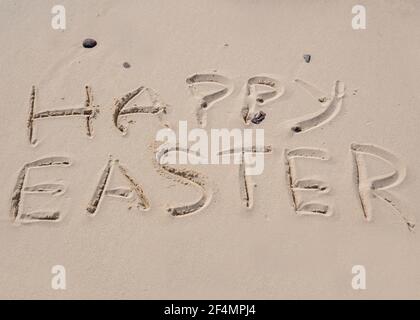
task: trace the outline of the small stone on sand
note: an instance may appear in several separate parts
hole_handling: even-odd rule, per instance
[[[307,54],[303,55],[303,57],[306,63],[309,63],[311,60],[311,55]]]
[[[300,133],[302,130],[300,127],[296,126],[297,127],[293,127],[291,130],[296,133]]]
[[[266,117],[266,113],[262,111],[260,111],[256,114],[255,115],[251,121],[252,123],[257,124],[261,123],[265,118]]]
[[[130,68],[131,66],[128,62],[124,62],[123,65],[124,68]]]
[[[96,46],[97,45],[97,41],[93,39],[88,38],[83,41],[83,47],[86,48],[92,48]]]

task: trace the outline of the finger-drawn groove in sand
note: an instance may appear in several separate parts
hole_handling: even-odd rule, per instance
[[[324,182],[320,180],[312,179],[296,179],[293,185],[295,190],[301,190],[303,191],[308,190],[312,190],[320,192],[326,192],[326,194],[329,190],[329,185]]]
[[[28,132],[29,143],[32,145],[36,145],[37,141],[35,137],[35,122],[39,120],[44,119],[59,117],[84,117],[86,120],[86,132],[88,137],[93,137],[93,131],[92,122],[99,112],[99,106],[93,104],[93,98],[90,86],[85,86],[85,90],[86,98],[83,107],[76,108],[58,109],[39,112],[35,112],[36,102],[36,94],[37,90],[35,86],[32,86],[30,98],[29,116],[27,124]]]
[[[132,194],[132,190],[131,190],[128,188],[124,188],[120,187],[122,188],[116,188],[105,191],[105,195],[106,195],[119,198],[129,198]]]
[[[115,126],[121,133],[125,135],[128,129],[128,124],[121,123],[121,117],[125,117],[129,115],[138,114],[148,114],[157,115],[160,121],[163,121],[162,115],[166,114],[167,112],[168,105],[162,102],[159,95],[153,89],[142,86],[128,93],[119,99],[115,103],[115,108],[113,116],[113,121]],[[147,94],[147,97],[150,98],[150,105],[138,105],[134,103],[132,106],[128,106],[129,103],[133,101],[136,97],[139,97],[144,94]]]
[[[121,174],[126,178],[129,183],[130,187],[130,189],[134,192],[138,199],[138,207],[142,209],[143,210],[148,210],[150,207],[150,203],[148,199],[145,195],[143,188],[138,184],[128,172],[128,171],[125,167],[120,164],[118,160],[116,160],[116,163]]]
[[[232,149],[223,150],[217,153],[217,155],[221,156],[230,154],[247,153],[271,153],[272,151],[272,146],[269,146],[271,145],[260,147],[262,146],[255,146],[255,145],[250,147],[236,148],[230,148]]]
[[[24,190],[27,193],[45,193],[55,195],[61,195],[65,190],[65,185],[63,184],[55,184],[51,183],[49,184],[37,184],[39,185],[25,187]]]
[[[192,152],[190,150],[167,144],[162,144],[156,149],[155,156],[155,165],[158,173],[166,178],[185,185],[192,185],[198,187],[201,192],[201,196],[196,202],[179,206],[171,206],[166,210],[173,216],[184,216],[199,212],[208,206],[212,197],[212,192],[208,185],[207,180],[203,175],[196,171],[188,169],[175,168],[165,164],[165,160],[164,157],[174,152],[180,153],[181,152],[188,154]],[[193,153],[194,156],[200,156],[196,153]]]
[[[96,215],[100,205],[103,200],[104,195],[127,199],[129,199],[134,195],[133,201],[137,198],[137,208],[143,211],[146,211],[150,209],[150,203],[140,184],[136,182],[134,178],[129,174],[127,169],[119,163],[119,160],[114,160],[110,157],[102,173],[94,193],[87,207],[88,214],[92,215]],[[117,167],[119,171],[128,183],[128,187],[108,188],[110,178],[114,168]]]
[[[32,186],[25,186],[30,169],[40,168],[44,168],[52,166],[71,166],[71,160],[66,157],[55,157],[47,157],[25,164],[19,172],[15,186],[12,192],[12,197],[11,201],[10,214],[12,221],[19,223],[24,223],[44,221],[56,221],[60,219],[60,212],[56,210],[52,211],[45,210],[23,213],[21,209],[23,201],[24,194],[29,193],[45,193],[55,195],[62,195],[65,191],[65,186],[61,184],[45,183]]]
[[[58,211],[52,211],[54,212],[48,211],[35,211],[37,212],[26,213],[22,213],[19,218],[19,222],[22,223],[29,223],[46,221],[47,222],[54,222],[59,220],[60,218],[60,212]]]
[[[246,167],[244,153],[242,153],[242,161],[240,165],[239,166],[239,177],[240,195],[242,204],[248,209],[252,209],[253,208],[254,200],[254,192],[255,184],[253,181],[252,176],[250,176],[246,175]]]
[[[327,152],[325,150],[313,148],[298,148],[290,150],[286,149],[285,150],[284,154],[285,160],[286,180],[293,208],[296,214],[303,215],[313,215],[328,216],[332,215],[332,211],[329,205],[317,202],[306,202],[299,199],[299,193],[308,191],[319,193],[328,193],[330,189],[329,185],[323,181],[315,179],[298,179],[294,162],[296,158],[305,159],[309,159],[325,161],[329,159]]]
[[[342,104],[343,99],[345,95],[345,88],[344,83],[340,81],[336,81],[334,84],[331,97],[328,98],[323,94],[315,87],[300,79],[297,79],[294,81],[307,91],[313,97],[320,103],[323,110],[308,117],[305,117],[301,120],[295,123],[291,129],[295,133],[303,133],[315,128],[319,127],[332,120],[340,111]]]
[[[273,78],[265,76],[254,76],[247,81],[244,101],[243,106],[241,110],[241,116],[245,124],[249,125],[250,123],[259,124],[265,119],[266,115],[263,111],[257,109],[270,104],[280,97],[284,94],[285,90],[284,86],[277,80]],[[263,87],[269,91],[258,92],[258,87]]]
[[[371,198],[378,198],[390,205],[393,210],[402,220],[406,224],[410,231],[415,228],[415,222],[402,212],[400,202],[388,190],[400,184],[406,178],[406,168],[398,158],[392,153],[375,145],[352,143],[351,149],[355,166],[354,169],[355,182],[358,189],[359,198],[363,212],[364,218],[368,221],[372,221],[373,217],[373,212]],[[365,161],[366,156],[374,157],[387,163],[392,167],[392,171],[388,174],[381,176],[369,177]]]
[[[271,154],[272,150],[272,146],[254,146],[248,147],[244,147],[239,149],[235,148],[220,151],[217,155],[241,154],[241,160],[239,166],[239,184],[241,201],[244,207],[248,209],[252,209],[254,202],[254,193],[255,183],[253,182],[252,175],[247,174],[246,170],[248,164],[247,157],[250,154],[266,153]]]
[[[186,79],[186,83],[187,83],[191,93],[194,97],[198,99],[199,103],[196,109],[196,118],[198,123],[202,128],[206,127],[207,123],[207,112],[215,103],[224,99],[232,93],[233,89],[233,82],[229,79],[224,76],[217,74],[194,74]],[[222,88],[212,93],[208,94],[201,93],[199,89],[206,84],[216,84],[221,86]]]

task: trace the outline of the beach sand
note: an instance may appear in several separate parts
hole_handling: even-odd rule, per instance
[[[419,175],[420,99],[418,80],[420,73],[420,3],[416,1],[365,1],[367,29],[353,30],[352,25],[354,1],[160,1],[60,0],[66,15],[66,28],[58,31],[52,27],[54,1],[0,0],[0,95],[1,99],[0,136],[0,298],[93,299],[349,299],[420,298],[420,237],[414,221],[420,219],[417,200],[420,193]],[[155,133],[166,126],[177,130],[180,120],[186,120],[190,129],[198,127],[196,111],[199,102],[187,80],[195,74],[222,75],[229,90],[225,98],[214,102],[208,110],[205,129],[263,128],[266,145],[272,146],[272,152],[265,155],[264,172],[247,185],[253,191],[252,208],[246,208],[240,165],[183,165],[173,167],[196,171],[206,182],[202,185],[180,178],[176,182],[155,166]],[[256,76],[277,79],[284,91],[279,98],[257,107],[266,114],[261,124],[245,124],[241,116],[248,80]],[[138,105],[163,107],[155,114],[133,114],[114,119],[121,98],[141,87],[150,88],[133,99]],[[296,177],[324,181],[329,187],[323,191],[298,190],[299,200],[291,196],[288,169],[292,160]],[[394,171],[384,158],[398,164],[397,174],[375,189],[391,196],[381,198],[368,187],[359,195],[358,178],[384,176]],[[296,214],[303,197],[327,204],[329,213]],[[167,208],[196,202],[203,194],[206,198],[200,211],[173,217]],[[355,290],[352,285],[354,266],[363,266],[366,273],[366,290]],[[335,108],[325,121],[304,123],[296,133],[296,123],[331,106]],[[65,269],[65,290],[54,290],[54,265]],[[73,110],[83,114],[56,118],[43,111]],[[305,148],[298,158],[290,160],[285,153],[296,148]],[[81,43],[88,37],[98,41],[94,48],[84,48]],[[311,152],[328,154],[324,162],[310,157]],[[133,198],[115,197],[128,186]],[[383,149],[382,158],[368,156]],[[98,206],[95,196],[103,192]],[[214,90],[211,83],[201,90]],[[24,170],[30,164],[41,167]],[[106,184],[101,183],[109,168]],[[336,98],[332,94],[337,83]]]

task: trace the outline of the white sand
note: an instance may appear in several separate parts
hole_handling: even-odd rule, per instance
[[[166,299],[205,298],[420,298],[420,238],[416,228],[411,232],[390,205],[379,199],[371,199],[373,220],[365,222],[355,182],[354,164],[350,147],[352,143],[371,144],[386,149],[401,160],[407,170],[406,180],[389,191],[401,202],[403,215],[418,221],[420,110],[418,79],[420,72],[420,3],[416,1],[363,1],[367,10],[367,30],[351,29],[353,1],[100,1],[62,0],[67,16],[66,31],[52,30],[50,9],[57,1],[0,0],[0,94],[1,98],[0,173],[0,298],[162,298]],[[192,128],[196,123],[194,109],[197,103],[188,89],[186,79],[194,73],[220,73],[232,80],[234,91],[229,97],[215,104],[208,113],[208,128],[244,128],[240,116],[246,80],[254,75],[267,74],[283,81],[286,92],[279,100],[263,108],[268,117],[257,127],[265,128],[265,142],[273,147],[273,153],[266,156],[264,175],[255,177],[254,208],[248,211],[241,203],[237,165],[213,166],[186,166],[205,175],[212,187],[212,198],[208,206],[192,216],[174,217],[164,210],[167,206],[194,202],[200,195],[197,188],[176,183],[158,174],[153,164],[153,143],[156,131],[162,127],[157,116],[132,114],[127,136],[123,136],[113,124],[114,101],[140,86],[152,87],[169,107],[168,121],[175,129],[179,120],[186,120]],[[284,149],[297,147],[322,148],[328,150],[330,161],[303,160],[298,163],[299,178],[318,177],[330,184],[330,193],[319,198],[333,206],[331,217],[296,215],[292,207],[285,176]],[[60,209],[62,216],[59,222],[15,223],[10,215],[12,194],[20,171],[25,163],[51,156],[67,156],[73,161],[72,166],[30,170],[26,186],[44,183],[65,183],[67,190],[60,196],[25,194],[20,211]],[[141,185],[151,204],[150,211],[128,210],[129,202],[105,196],[95,217],[85,212],[110,155],[119,161]],[[299,78],[329,95],[336,80],[342,81],[346,88],[341,110],[331,121],[310,131],[292,135],[290,125],[292,120],[321,110],[320,104],[293,80]],[[85,100],[85,85],[89,85],[101,113],[93,121],[93,138],[86,137],[86,121],[81,117],[37,120],[35,129],[36,147],[28,142],[27,124],[31,87],[36,86],[35,111],[82,107]],[[367,290],[352,290],[353,265],[364,265],[367,272]],[[53,290],[51,269],[56,264],[66,268],[66,290]],[[380,161],[368,160],[368,176],[389,173],[391,169]],[[90,36],[98,41],[96,48],[84,49],[80,43]],[[116,175],[111,178],[112,187],[125,186],[123,177]],[[309,64],[304,61],[303,54],[312,55]],[[123,68],[123,62],[130,62],[131,68]]]

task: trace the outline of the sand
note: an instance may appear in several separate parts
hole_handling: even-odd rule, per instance
[[[420,99],[418,86],[420,42],[420,3],[416,1],[363,1],[367,12],[367,29],[352,30],[354,1],[98,1],[61,0],[66,10],[66,30],[56,30],[51,27],[53,1],[0,0],[0,94],[1,98],[0,173],[0,298],[98,299],[317,299],[420,298],[420,237],[415,222],[419,217],[417,198],[420,193],[419,139]],[[196,74],[224,75],[229,95],[213,103],[206,114],[206,128],[263,128],[271,153],[266,153],[264,173],[245,180],[238,165],[179,165],[172,175],[155,164],[155,133],[166,126],[176,129],[180,120],[187,120],[189,128],[199,127],[196,110],[199,103],[186,80]],[[275,100],[248,109],[265,112],[246,124],[241,117],[248,80],[256,76],[277,79],[285,92]],[[298,179],[305,179],[299,195],[328,205],[328,209],[309,205],[315,214],[296,213],[302,201],[291,196],[290,187]],[[150,107],[145,114],[116,115],[116,110],[130,107],[123,98],[131,92],[137,104]],[[354,290],[352,268],[360,264],[366,269],[366,290]],[[377,183],[367,182],[358,187],[361,178],[389,175],[393,169],[383,158],[397,163],[397,174]],[[65,290],[55,290],[53,285],[57,265],[65,267]],[[200,203],[188,213],[177,217],[167,208]],[[83,48],[82,43],[87,37],[98,41],[94,48]],[[244,185],[253,192],[252,199],[244,199]],[[325,111],[324,115],[308,122],[308,116]],[[150,97],[136,95],[146,88],[150,89]],[[382,159],[368,156],[370,151],[382,155]],[[121,197],[132,192],[130,200]],[[193,178],[190,170],[200,173]]]

